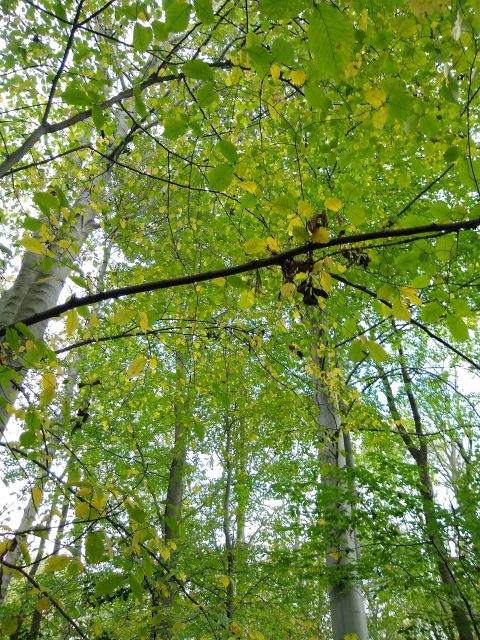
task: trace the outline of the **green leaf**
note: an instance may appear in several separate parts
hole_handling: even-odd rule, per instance
[[[238,156],[235,145],[230,142],[226,140],[220,140],[216,147],[219,151],[224,157],[227,161],[233,164],[237,162]]]
[[[36,192],[33,197],[33,199],[44,215],[49,216],[51,209],[59,209],[59,201],[55,194],[48,192]]]
[[[121,574],[115,574],[113,573],[101,578],[96,582],[95,587],[95,596],[112,595],[117,588],[125,582],[125,577]]]
[[[128,578],[129,584],[134,597],[139,601],[142,597],[144,592],[142,584],[142,581],[132,574],[130,574]]]
[[[215,191],[224,191],[229,185],[233,177],[233,166],[226,164],[222,164],[213,169],[209,170],[207,174],[207,178],[210,188]]]
[[[374,361],[378,364],[388,359],[388,354],[383,347],[374,341],[368,340],[367,344],[370,354]]]
[[[165,0],[163,4],[166,12],[166,27],[169,33],[176,33],[184,31],[188,27],[191,7],[188,3],[181,0]]]
[[[105,120],[102,108],[98,105],[94,105],[92,108],[92,119],[95,126],[98,132],[99,130],[99,133],[104,126],[105,122]]]
[[[300,13],[305,8],[305,4],[304,0],[260,0],[259,5],[259,11],[266,17],[273,20],[286,20]]]
[[[358,362],[362,361],[365,357],[366,353],[364,344],[360,340],[356,339],[352,343],[349,349],[348,355],[354,362]]]
[[[20,347],[20,341],[19,336],[16,330],[10,327],[6,327],[6,341],[8,345],[9,345],[13,352],[18,352]]]
[[[211,24],[215,18],[211,0],[194,0],[194,6],[197,18],[205,24]]]
[[[37,439],[36,438],[35,432],[31,430],[23,431],[19,438],[19,441],[22,447],[29,448],[35,443]]]
[[[89,564],[98,564],[107,560],[108,560],[108,555],[106,545],[106,540],[104,530],[98,531],[88,531],[85,543],[85,552],[86,562]]]
[[[68,104],[76,106],[81,106],[86,107],[90,106],[92,102],[92,98],[82,89],[78,87],[76,83],[71,83],[65,90],[62,95],[63,100]]]
[[[41,221],[35,218],[31,217],[27,215],[22,225],[24,229],[35,232],[39,230],[41,226]]]
[[[348,16],[332,5],[323,3],[317,4],[309,18],[308,41],[309,47],[316,64],[316,70],[320,78],[341,78],[347,65],[352,60],[354,41],[354,28]]]
[[[196,59],[185,63],[182,68],[183,72],[186,77],[201,80],[211,80],[213,77],[213,70],[206,62]]]
[[[458,341],[464,341],[468,340],[469,336],[468,328],[464,321],[458,316],[454,315],[448,315],[445,322],[453,338]]]
[[[133,46],[135,50],[142,53],[147,51],[152,41],[153,37],[153,33],[152,28],[148,26],[144,26],[138,22],[135,25],[133,33]]]
[[[273,61],[282,64],[290,66],[294,64],[294,51],[291,43],[283,38],[276,38],[273,42],[271,46],[271,52]]]
[[[432,301],[423,306],[421,310],[421,319],[428,323],[435,323],[445,315],[445,309],[439,302]]]
[[[450,147],[444,154],[444,158],[446,162],[450,163],[455,161],[459,156],[460,155],[460,151],[458,147]]]
[[[176,139],[184,135],[188,129],[188,122],[183,118],[176,117],[172,117],[167,119],[164,124],[164,136],[169,139]]]
[[[215,90],[213,82],[206,82],[197,90],[195,90],[195,96],[198,103],[202,108],[206,107],[212,104],[218,100],[218,95]]]

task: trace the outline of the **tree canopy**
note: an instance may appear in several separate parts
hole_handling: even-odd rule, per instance
[[[7,487],[0,543],[0,634],[13,640],[45,638],[227,640],[472,640],[480,638],[479,329],[479,79],[480,13],[476,0],[407,0],[403,2],[302,0],[125,0],[60,2],[56,0],[1,0],[0,293],[0,444],[3,481]]]

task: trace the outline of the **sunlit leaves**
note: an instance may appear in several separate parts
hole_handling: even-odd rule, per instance
[[[199,20],[206,24],[211,24],[214,20],[214,14],[211,0],[194,0],[194,6],[197,17]]]
[[[302,70],[295,70],[291,72],[290,76],[293,83],[300,86],[304,84],[306,77],[306,73]]]
[[[354,30],[348,16],[332,5],[326,4],[318,4],[311,13],[309,18],[308,41],[310,49],[315,61],[315,70],[319,77],[326,78],[332,77],[340,78],[353,54],[354,36]]]
[[[63,555],[58,555],[54,556],[50,556],[45,562],[43,566],[43,573],[55,573],[61,571],[67,567],[71,561],[71,557]]]
[[[88,564],[94,565],[105,561],[109,559],[109,555],[107,549],[105,533],[103,530],[89,530],[86,536],[85,543],[85,557]]]
[[[27,251],[41,255],[45,255],[48,251],[48,250],[44,243],[43,243],[36,238],[25,236],[20,242],[21,245],[24,246]]]
[[[311,238],[313,242],[320,244],[324,244],[328,242],[330,239],[330,231],[326,228],[322,227],[318,227],[313,233]]]
[[[43,407],[48,405],[54,399],[57,383],[56,377],[53,371],[44,371],[42,375],[41,382],[40,405]]]
[[[233,167],[228,164],[221,164],[216,167],[208,171],[207,176],[208,181],[211,188],[216,191],[224,191],[228,187],[232,180],[233,176]]]
[[[331,196],[333,197],[327,197],[324,202],[326,208],[332,211],[337,212],[341,209],[343,205],[339,198],[335,197]]]
[[[133,45],[136,50],[141,53],[147,51],[152,41],[153,37],[153,33],[151,28],[147,26],[142,25],[140,22],[136,22],[133,33]]]
[[[260,253],[264,251],[267,245],[265,239],[257,238],[252,238],[244,244],[244,249],[246,253],[250,255],[254,255]]]
[[[146,360],[145,356],[141,355],[132,361],[129,365],[127,369],[127,375],[131,378],[139,376],[144,370],[146,364]]]
[[[253,289],[249,289],[244,291],[243,291],[240,297],[238,304],[240,310],[245,311],[249,308],[252,307],[255,301],[255,294]]]
[[[201,60],[197,59],[188,62],[183,65],[182,70],[186,77],[199,80],[211,80],[213,77],[213,72],[211,67],[205,62]]]

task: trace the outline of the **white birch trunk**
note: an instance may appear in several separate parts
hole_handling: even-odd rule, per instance
[[[71,256],[63,250],[58,249],[52,268],[47,272],[42,269],[42,257],[29,251],[25,251],[19,273],[12,287],[3,293],[0,299],[0,328],[13,324],[55,306],[58,302],[61,293],[71,269]],[[110,179],[113,162],[105,170],[99,173],[90,186],[83,189],[73,205],[73,209],[78,211],[78,217],[67,235],[73,242],[78,253],[92,231],[96,227],[95,212],[90,205],[92,191],[96,191],[96,197],[105,192]],[[8,403],[0,405],[0,435],[3,435],[10,416],[8,405],[13,405],[17,396],[26,373],[21,353],[14,359],[10,358],[9,364],[17,373],[17,380],[4,384],[0,384],[0,396]],[[47,325],[47,320],[29,327],[37,339],[42,339]],[[118,119],[118,133],[125,137],[127,133],[125,122]],[[113,143],[110,152],[115,155]]]
[[[314,357],[316,368],[314,372],[315,396],[317,408],[317,423],[320,442],[320,460],[322,471],[321,480],[324,496],[328,496],[329,502],[324,509],[324,517],[332,540],[326,550],[326,563],[329,575],[329,595],[333,640],[344,640],[345,636],[361,640],[368,640],[368,628],[363,596],[361,592],[356,570],[358,551],[355,532],[350,525],[351,503],[344,494],[347,488],[340,472],[347,469],[347,457],[352,455],[350,448],[342,429],[337,396],[332,387],[326,385],[325,380],[331,364],[327,355],[318,356],[319,351],[315,348]],[[310,321],[319,347],[321,341],[325,342],[326,336],[320,327],[320,321],[311,314]]]

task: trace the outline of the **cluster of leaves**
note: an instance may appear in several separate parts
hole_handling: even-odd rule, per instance
[[[67,4],[2,1],[2,187],[2,258],[0,420],[14,416],[1,441],[4,482],[21,482],[26,506],[22,527],[5,521],[0,549],[4,576],[16,577],[2,592],[1,632],[7,637],[187,638],[330,639],[328,590],[349,577],[334,546],[337,532],[355,528],[361,555],[353,571],[366,600],[371,638],[456,638],[459,608],[478,635],[476,576],[480,565],[477,409],[468,385],[480,368],[478,341],[478,159],[477,65],[480,19],[473,1],[346,2],[177,0]],[[328,440],[318,418],[318,386],[338,405],[344,431],[356,446],[357,465],[333,468],[321,457]],[[46,327],[66,281],[62,319]],[[435,483],[436,496],[428,497],[426,475]],[[421,468],[415,454],[425,449],[429,455]],[[443,563],[455,580],[447,590]]]

